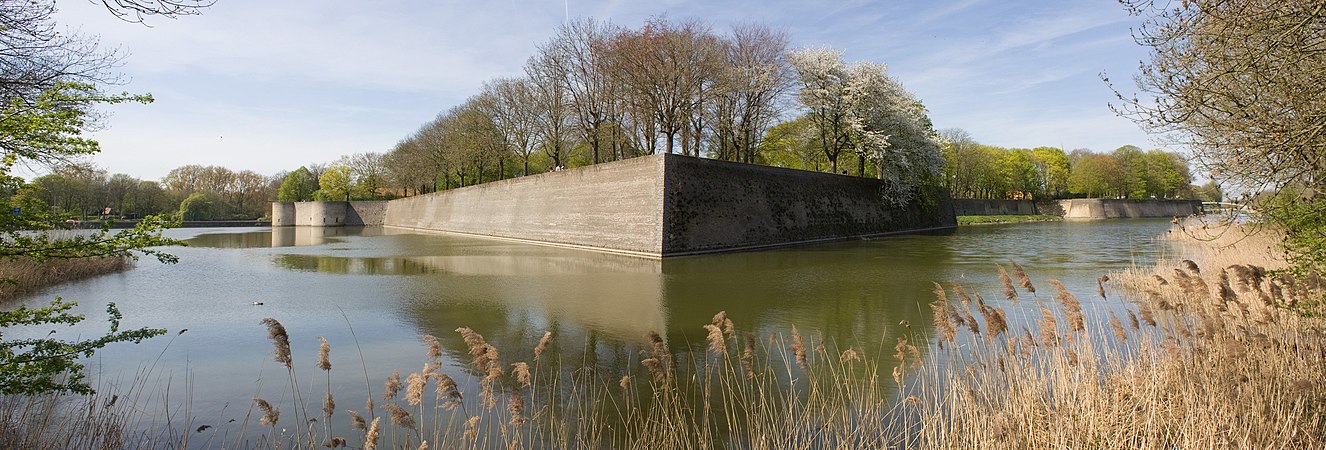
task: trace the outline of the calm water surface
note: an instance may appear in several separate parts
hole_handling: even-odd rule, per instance
[[[377,228],[176,229],[167,234],[186,240],[190,246],[170,249],[181,261],[171,266],[144,259],[129,271],[58,287],[23,300],[37,306],[56,296],[82,303],[78,310],[90,316],[86,326],[57,332],[70,337],[104,331],[104,303],[116,301],[126,316],[126,326],[164,327],[171,333],[139,345],[115,344],[87,363],[103,387],[138,379],[170,390],[173,420],[218,426],[233,418],[242,420],[254,395],[291,402],[285,368],[271,359],[272,347],[258,321],[268,316],[280,320],[288,330],[301,385],[323,393],[324,375],[314,367],[319,335],[332,343],[332,385],[342,409],[360,409],[365,395],[364,368],[376,393],[391,370],[418,371],[424,360],[423,333],[443,338],[447,372],[461,379],[469,356],[454,329],[469,326],[502,351],[504,363],[527,360],[545,329],[555,336],[554,351],[573,364],[592,364],[618,373],[632,366],[649,330],[663,332],[675,352],[704,346],[704,326],[718,310],[726,310],[738,327],[762,335],[789,329],[816,330],[826,339],[873,354],[903,333],[900,320],[926,332],[934,281],[957,281],[991,300],[1002,302],[995,264],[1012,259],[1022,263],[1043,291],[1049,291],[1048,279],[1060,279],[1090,307],[1104,307],[1094,291],[1097,275],[1150,263],[1170,251],[1170,244],[1158,238],[1170,228],[1168,220],[1122,220],[962,227],[953,233],[899,236],[767,251],[682,258],[663,261],[482,239]],[[1010,307],[1010,317],[1035,315],[1031,301]],[[317,412],[321,394],[315,394],[309,409]],[[46,333],[45,329],[5,331]]]

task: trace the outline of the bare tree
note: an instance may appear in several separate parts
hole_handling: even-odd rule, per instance
[[[1161,134],[1170,143],[1186,147],[1213,176],[1251,189],[1278,188],[1292,182],[1306,182],[1321,193],[1326,169],[1326,61],[1326,3],[1313,0],[1289,0],[1273,2],[1252,2],[1225,0],[1194,0],[1177,4],[1153,5],[1151,1],[1131,0],[1122,2],[1135,14],[1149,15],[1145,25],[1134,34],[1137,42],[1151,50],[1151,60],[1143,64],[1134,79],[1142,95],[1121,95],[1114,109],[1150,131]]]
[[[601,149],[603,144],[616,145],[610,135],[612,128],[609,124],[616,119],[612,87],[604,70],[605,47],[602,43],[615,32],[610,24],[589,19],[581,19],[562,26],[552,40],[538,49],[541,61],[554,61],[562,66],[558,74],[562,75],[562,83],[571,100],[571,107],[584,141],[589,144],[591,161],[596,164],[604,160]],[[617,151],[614,147],[609,154],[616,155]]]
[[[570,141],[573,131],[571,98],[565,83],[567,75],[567,62],[562,59],[564,55],[553,53],[541,53],[529,59],[526,65],[526,72],[533,88],[534,109],[537,113],[540,135],[540,145],[555,167],[563,167],[572,145]]]
[[[760,140],[779,113],[779,100],[790,86],[792,73],[786,59],[788,38],[785,33],[760,25],[749,24],[734,26],[730,40],[725,42],[727,64],[722,76],[723,90],[714,104],[713,110],[716,146],[715,157],[750,163],[754,162]]]
[[[502,78],[484,84],[484,93],[493,100],[482,106],[502,134],[508,150],[522,161],[521,175],[528,175],[530,159],[534,151],[538,129],[538,116],[536,111],[535,94],[534,88],[527,78]]]
[[[638,31],[622,30],[608,42],[609,72],[630,103],[629,111],[635,115],[632,122],[643,127],[640,141],[653,151],[653,137],[661,134],[665,141],[664,150],[671,154],[677,147],[677,140],[681,136],[683,151],[694,150],[682,135],[683,131],[690,130],[694,115],[700,113],[709,88],[717,78],[717,71],[721,64],[721,55],[714,44],[717,38],[705,27],[697,22],[687,22],[675,27],[663,18],[655,18]]]

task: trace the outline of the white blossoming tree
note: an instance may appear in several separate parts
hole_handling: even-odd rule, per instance
[[[808,110],[806,115],[817,130],[818,141],[832,171],[838,173],[838,159],[845,150],[853,152],[858,158],[858,176],[864,176],[867,164],[873,165],[879,178],[887,182],[887,198],[891,203],[902,205],[912,201],[918,192],[940,180],[943,164],[940,141],[920,101],[886,73],[886,65],[867,62],[848,65],[843,61],[841,52],[830,49],[812,48],[794,52],[789,59],[797,74],[801,85],[796,99]]]

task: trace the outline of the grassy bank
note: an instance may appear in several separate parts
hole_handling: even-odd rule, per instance
[[[969,216],[957,216],[957,221],[958,225],[973,225],[996,224],[1038,222],[1061,221],[1063,217],[1054,215],[973,215]]]
[[[67,259],[51,259],[39,262],[22,257],[0,260],[0,302],[7,301],[51,285],[84,279],[125,270],[132,264],[128,257],[91,257]]]
[[[595,350],[548,348],[549,334],[533,349],[494,348],[478,331],[459,327],[454,335],[423,337],[419,365],[389,374],[375,368],[335,368],[364,373],[363,404],[337,404],[349,392],[331,390],[329,352],[357,350],[323,346],[318,355],[290,354],[290,339],[309,340],[313,336],[290,336],[277,320],[264,321],[278,367],[286,369],[285,389],[249,402],[243,419],[232,423],[191,421],[163,424],[161,433],[124,434],[127,425],[170,408],[157,394],[121,396],[119,406],[107,395],[68,408],[69,421],[44,420],[41,429],[27,428],[26,413],[7,414],[1,436],[77,437],[100,447],[241,448],[604,448],[653,449],[762,448],[1321,448],[1326,442],[1321,406],[1326,395],[1326,330],[1320,302],[1326,283],[1318,277],[1287,278],[1273,271],[1285,264],[1274,251],[1278,236],[1248,229],[1193,226],[1168,236],[1184,245],[1176,260],[1099,279],[1096,299],[1079,299],[1066,287],[1011,262],[1000,269],[1001,293],[979,293],[952,282],[936,284],[932,329],[898,323],[903,338],[884,343],[881,349],[842,348],[811,330],[745,330],[739,318],[720,313],[705,325],[707,348],[696,351],[678,350],[654,333],[620,373],[599,367],[564,367],[560,354]],[[470,361],[462,367],[443,366],[443,341],[462,343]]]

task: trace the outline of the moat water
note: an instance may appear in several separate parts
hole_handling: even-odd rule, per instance
[[[426,359],[421,334],[442,338],[444,370],[459,379],[473,375],[465,347],[455,329],[468,326],[501,351],[504,364],[527,360],[545,331],[553,332],[553,351],[573,366],[593,365],[609,373],[635,369],[650,331],[663,333],[675,353],[704,349],[705,326],[716,312],[724,309],[739,328],[760,336],[786,332],[792,324],[838,345],[886,355],[906,321],[923,334],[929,325],[933,282],[958,282],[1009,309],[1009,317],[1036,315],[1032,301],[1015,306],[1003,303],[995,264],[1015,259],[1047,291],[1046,279],[1060,279],[1091,308],[1108,307],[1096,294],[1096,277],[1137,265],[1148,265],[1171,252],[1171,244],[1161,238],[1171,226],[1168,220],[1117,220],[962,227],[950,233],[907,235],[763,251],[656,260],[492,240],[376,228],[178,229],[167,232],[189,246],[169,249],[180,261],[168,266],[146,258],[128,271],[52,288],[23,300],[24,305],[42,305],[56,296],[77,302],[88,320],[76,329],[59,329],[55,335],[70,338],[104,331],[104,304],[115,301],[126,316],[124,327],[162,327],[169,333],[138,345],[115,344],[86,361],[95,384],[102,389],[124,389],[136,379],[145,383],[164,411],[145,415],[160,426],[169,414],[173,424],[238,426],[229,419],[244,420],[255,395],[290,404],[287,370],[274,360],[261,318],[274,317],[288,329],[297,373],[311,411],[319,411],[326,380],[314,364],[321,335],[331,344],[331,384],[341,409],[363,409],[366,370],[376,396],[391,371],[417,372]],[[5,330],[6,337],[47,330]]]

